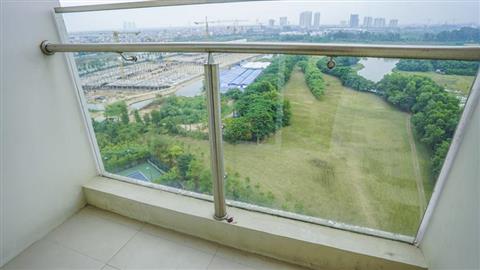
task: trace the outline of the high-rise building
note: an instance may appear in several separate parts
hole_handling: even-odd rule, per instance
[[[380,27],[378,28],[384,27],[386,26],[386,22],[385,18],[375,18],[374,21],[373,26],[376,27]]]
[[[311,28],[312,24],[312,12],[310,11],[305,11],[301,13],[300,14],[300,18],[299,23],[300,27],[305,28]]]
[[[320,26],[320,15],[322,15],[318,12],[317,12],[315,13],[314,14],[313,27],[315,28],[319,28]]]
[[[367,28],[372,27],[373,22],[373,18],[371,17],[364,17],[363,23],[363,27]]]
[[[275,20],[274,19],[270,19],[268,22],[268,24],[271,28],[272,27],[275,25]]]
[[[287,17],[281,17],[280,16],[279,21],[280,26],[286,26],[288,24],[288,20]]]
[[[392,28],[398,27],[398,19],[391,19],[389,22],[389,27],[393,27]]]
[[[350,17],[350,21],[349,23],[350,27],[354,28],[359,26],[359,15],[357,14],[351,14]]]

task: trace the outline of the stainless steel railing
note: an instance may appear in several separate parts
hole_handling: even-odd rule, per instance
[[[342,44],[300,43],[236,43],[204,42],[192,43],[188,42],[180,43],[149,43],[109,44],[71,44],[51,43],[44,40],[39,47],[44,54],[51,55],[62,52],[115,52],[119,53],[130,52],[171,52],[208,53],[208,58],[204,67],[205,71],[205,82],[207,97],[212,174],[213,178],[214,218],[221,221],[227,217],[226,204],[224,188],[224,174],[219,88],[219,69],[218,64],[214,63],[212,53],[243,53],[276,54],[318,55],[331,56],[350,56],[392,58],[461,60],[480,61],[480,46],[416,46],[394,45],[364,45]],[[322,221],[312,220],[315,218],[305,217],[297,218],[295,214],[287,215],[289,217],[342,229],[368,234],[401,241],[418,243],[422,236],[435,203],[430,203],[415,241],[406,236],[355,226],[351,226]],[[467,115],[471,114],[472,103],[478,102],[480,98],[478,77],[472,92],[473,98],[470,98],[465,109]],[[465,113],[459,126],[461,132],[457,132],[454,139],[455,144],[450,148],[457,149],[459,139],[463,134],[463,126],[465,126]],[[438,182],[443,183],[446,178],[443,171],[449,169],[449,164],[446,164]],[[194,2],[198,4],[199,0],[172,0],[172,2]],[[204,0],[205,3],[216,2],[225,2],[225,0]],[[436,201],[438,197],[438,191],[432,195],[432,201]],[[453,154],[449,154],[446,162],[451,163]],[[270,210],[269,213],[276,214],[276,210]],[[230,0],[234,2],[241,0]],[[247,208],[252,209],[252,205]]]
[[[251,42],[236,43],[214,42],[181,42],[135,43],[122,44],[116,43],[90,44],[86,43],[74,44],[61,44],[44,41],[41,45],[42,52],[46,54],[52,54],[58,52],[116,52],[120,53],[127,52],[162,52],[217,53],[244,53],[277,54],[315,55],[334,56],[354,56],[388,58],[427,59],[460,60],[480,60],[480,46],[421,46],[399,45],[368,45],[317,43],[287,43],[271,42],[267,43]]]

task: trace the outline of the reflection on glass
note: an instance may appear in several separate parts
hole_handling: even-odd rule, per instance
[[[455,75],[458,65],[479,68],[477,63],[446,61],[431,61],[437,66],[443,66],[442,70],[415,72],[402,70],[406,62],[419,65],[425,61],[402,60],[364,59],[353,57],[337,57],[335,69],[328,69],[326,57],[307,57],[278,55],[270,59],[270,63],[256,79],[254,83],[242,88],[232,88],[224,96],[233,108],[233,114],[224,118],[224,138],[225,164],[228,177],[226,181],[227,195],[230,199],[320,218],[411,236],[415,235],[450,143],[468,92],[455,86],[455,80],[444,86],[445,76],[458,76],[456,80],[463,79],[462,75]],[[378,83],[368,79],[379,62],[383,68],[376,71],[373,77],[382,76]]]
[[[478,67],[478,62],[432,60],[382,59],[354,57],[335,57],[335,69],[328,69],[326,57],[241,54],[215,54],[215,61],[221,65],[220,84],[226,177],[226,195],[229,199],[324,219],[411,236],[415,234],[428,202]],[[479,43],[480,29],[467,23],[477,18],[478,3],[414,3],[417,8],[396,3],[339,3],[280,1],[188,6],[64,14],[71,43],[108,43],[206,41],[247,42],[257,41],[466,45]],[[135,53],[138,62],[123,61],[117,53],[76,53],[75,58],[104,165],[108,172],[135,179],[208,194],[212,192],[206,104],[203,82],[204,53]],[[447,14],[464,14],[461,24],[443,25]],[[442,25],[434,25],[425,18],[441,18]],[[387,15],[384,10],[393,8],[397,13]],[[378,15],[369,18],[362,9]],[[429,17],[422,13],[427,9],[431,11]],[[86,20],[99,23],[85,24]],[[332,15],[325,18],[319,13]]]

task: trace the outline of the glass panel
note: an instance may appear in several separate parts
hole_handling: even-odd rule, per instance
[[[226,194],[229,199],[286,211],[327,220],[410,236],[415,235],[432,191],[478,67],[478,62],[404,60],[346,57],[336,57],[336,68],[328,69],[328,57],[275,55],[258,58],[259,69],[245,69],[244,73],[262,70],[251,84],[240,85],[227,83],[239,81],[242,76],[222,76],[223,84],[232,86],[224,95],[227,107],[234,112],[223,119],[226,178]],[[418,69],[427,64],[429,69]],[[237,72],[234,68],[228,74]]]
[[[321,223],[341,222],[348,228],[365,227],[406,236],[414,236],[430,197],[478,67],[477,62],[414,60],[393,60],[369,58],[335,57],[336,67],[330,70],[326,57],[241,54],[214,54],[221,67],[221,95],[226,174],[226,194],[229,199],[282,210],[285,215],[301,214]],[[479,1],[417,1],[406,5],[402,2],[269,1],[76,13],[63,15],[71,43],[202,41],[244,42],[248,41],[463,45],[480,44]],[[136,53],[137,63],[125,61],[117,53],[76,53],[75,58],[105,167],[109,172],[149,182],[210,194],[212,190],[206,107],[202,81],[204,54],[174,53]]]
[[[211,194],[210,165],[208,161],[209,151],[197,151],[195,144],[185,144],[191,138],[196,138],[199,144],[208,143],[206,99],[203,90],[203,70],[204,54],[153,53],[139,53],[134,55],[138,58],[137,62],[124,61],[118,54],[107,53],[95,54],[82,53],[74,55],[80,77],[105,169],[111,173],[143,181],[166,185],[202,193]]]
[[[440,44],[451,44],[478,43],[478,28],[480,3],[476,1],[410,1],[407,6],[403,1],[334,1],[311,0],[307,1],[269,1],[234,3],[131,9],[63,14],[68,31],[75,42],[132,42],[179,41],[240,41],[321,42],[386,43],[403,44],[407,43]],[[118,32],[118,37],[114,38],[111,32]]]

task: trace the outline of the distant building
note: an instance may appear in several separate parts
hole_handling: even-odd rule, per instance
[[[280,26],[286,26],[288,24],[288,20],[287,17],[281,17],[280,16],[279,21]]]
[[[272,27],[275,25],[275,20],[274,19],[270,19],[268,22],[268,24],[271,28]]]
[[[311,28],[312,24],[312,12],[310,11],[305,11],[301,13],[300,14],[300,18],[299,23],[300,27],[305,28]]]
[[[375,18],[374,21],[373,26],[378,28],[382,28],[386,26],[386,22],[385,18]]]
[[[389,27],[393,27],[392,28],[398,27],[398,19],[391,19],[389,22]]]
[[[350,22],[349,20],[350,27],[355,28],[359,26],[359,15],[357,14],[351,14],[350,17]]]
[[[136,30],[136,26],[135,22],[129,21],[124,21],[123,24],[123,31],[127,32],[130,31],[134,31]]]
[[[372,27],[373,22],[373,18],[371,17],[364,17],[363,23],[363,27],[367,28]]]
[[[314,14],[313,27],[315,28],[319,28],[320,26],[320,18],[321,14],[318,12],[317,12],[315,13]]]

